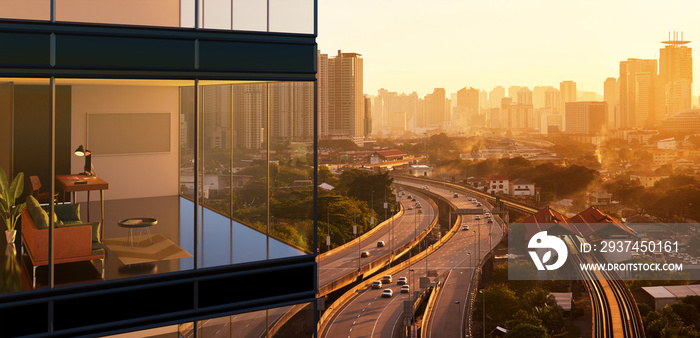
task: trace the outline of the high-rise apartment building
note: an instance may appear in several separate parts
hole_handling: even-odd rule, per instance
[[[631,58],[626,61],[620,61],[620,68],[619,86],[620,90],[620,128],[636,128],[650,126],[657,122],[659,113],[663,108],[663,92],[658,84],[657,73],[657,60],[653,59],[639,59]]]
[[[605,129],[607,121],[607,108],[608,106],[606,102],[581,101],[579,102],[568,102],[565,106],[565,129],[567,133],[586,134],[594,134],[599,135],[603,133]]]
[[[426,95],[424,100],[425,104],[425,121],[428,126],[442,127],[444,122],[448,120],[446,108],[446,96],[444,88],[434,88],[434,92]]]
[[[552,87],[550,87],[545,90],[544,95],[544,107],[549,109],[553,112],[560,112],[561,106],[561,95],[559,90]]]
[[[329,136],[328,111],[329,107],[328,94],[328,55],[320,52],[320,49],[317,53],[317,73],[316,77],[317,81],[317,101],[318,137],[324,139]]]
[[[478,89],[464,87],[457,92],[457,118],[463,126],[467,126],[472,125],[474,120],[476,119],[480,111],[480,93]]]
[[[560,84],[560,93],[561,97],[560,102],[563,108],[567,102],[577,102],[577,91],[576,82],[572,81],[561,81]]]
[[[668,41],[662,41],[666,45],[660,49],[659,66],[659,85],[663,87],[666,108],[665,115],[671,115],[691,108],[692,64],[692,48],[685,46],[691,41],[684,41],[681,33],[680,38],[675,31],[672,39],[670,32]]]
[[[329,124],[329,132],[332,138],[347,139],[360,143],[364,136],[364,105],[363,82],[363,61],[361,55],[357,53],[344,53],[339,50],[337,56],[329,58],[328,67],[328,84],[329,116],[328,120]]]
[[[495,86],[489,93],[489,107],[492,108],[500,108],[501,106],[501,100],[505,97],[505,88],[501,86]]]
[[[619,105],[620,91],[618,79],[613,77],[610,77],[605,80],[604,85],[604,100],[608,105],[608,110],[607,129],[612,130],[617,129],[620,125],[620,118]]]
[[[519,103],[518,100],[518,92],[522,89],[527,87],[517,86],[510,86],[508,89],[508,97],[512,98],[514,103]]]

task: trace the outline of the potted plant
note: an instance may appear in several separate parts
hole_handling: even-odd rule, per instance
[[[14,243],[16,232],[15,226],[21,214],[21,210],[25,207],[25,202],[19,205],[15,205],[16,199],[22,195],[24,188],[24,174],[21,172],[17,175],[11,183],[8,183],[8,179],[4,170],[0,167],[0,219],[5,225],[7,229],[5,232],[7,241],[9,243]]]

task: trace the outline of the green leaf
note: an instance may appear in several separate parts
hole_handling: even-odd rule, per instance
[[[4,193],[6,190],[8,186],[8,183],[6,174],[2,168],[0,168],[0,194]]]
[[[20,172],[15,178],[13,181],[13,185],[15,186],[13,202],[21,196],[24,190],[24,176],[23,172]]]

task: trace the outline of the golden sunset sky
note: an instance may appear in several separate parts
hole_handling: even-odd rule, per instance
[[[694,0],[651,1],[647,0],[495,0],[491,1],[453,0],[320,0],[318,4],[318,49],[332,57],[338,51],[362,53],[364,60],[364,93],[376,94],[379,87],[400,92],[417,91],[421,97],[436,87],[443,87],[450,94],[465,86],[488,90],[499,84],[507,89],[511,85],[525,86],[550,85],[559,88],[559,81],[576,80],[579,90],[603,93],[603,83],[606,77],[619,77],[619,62],[628,58],[657,59],[670,30],[682,32],[684,39],[692,41],[687,46],[693,48],[693,96],[700,93],[700,1]]]

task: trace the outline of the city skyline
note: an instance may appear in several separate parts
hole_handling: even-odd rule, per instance
[[[365,61],[365,94],[375,95],[380,88],[406,93],[417,92],[420,97],[432,92],[434,88],[445,88],[446,93],[454,93],[466,86],[488,91],[497,86],[552,86],[556,88],[563,81],[575,81],[579,91],[593,91],[603,95],[603,83],[609,77],[618,77],[619,63],[630,58],[657,59],[669,32],[682,32],[691,49],[700,39],[700,26],[693,20],[693,13],[700,11],[700,3],[684,1],[619,1],[612,3],[593,1],[584,3],[543,1],[482,3],[447,2],[430,6],[414,1],[386,1],[365,6],[361,1],[350,4],[333,2],[319,3],[319,49],[326,52],[338,50],[362,54]],[[692,95],[699,96],[700,88],[693,86]],[[697,65],[693,70],[694,78],[700,77]],[[499,17],[498,23],[488,18]]]

